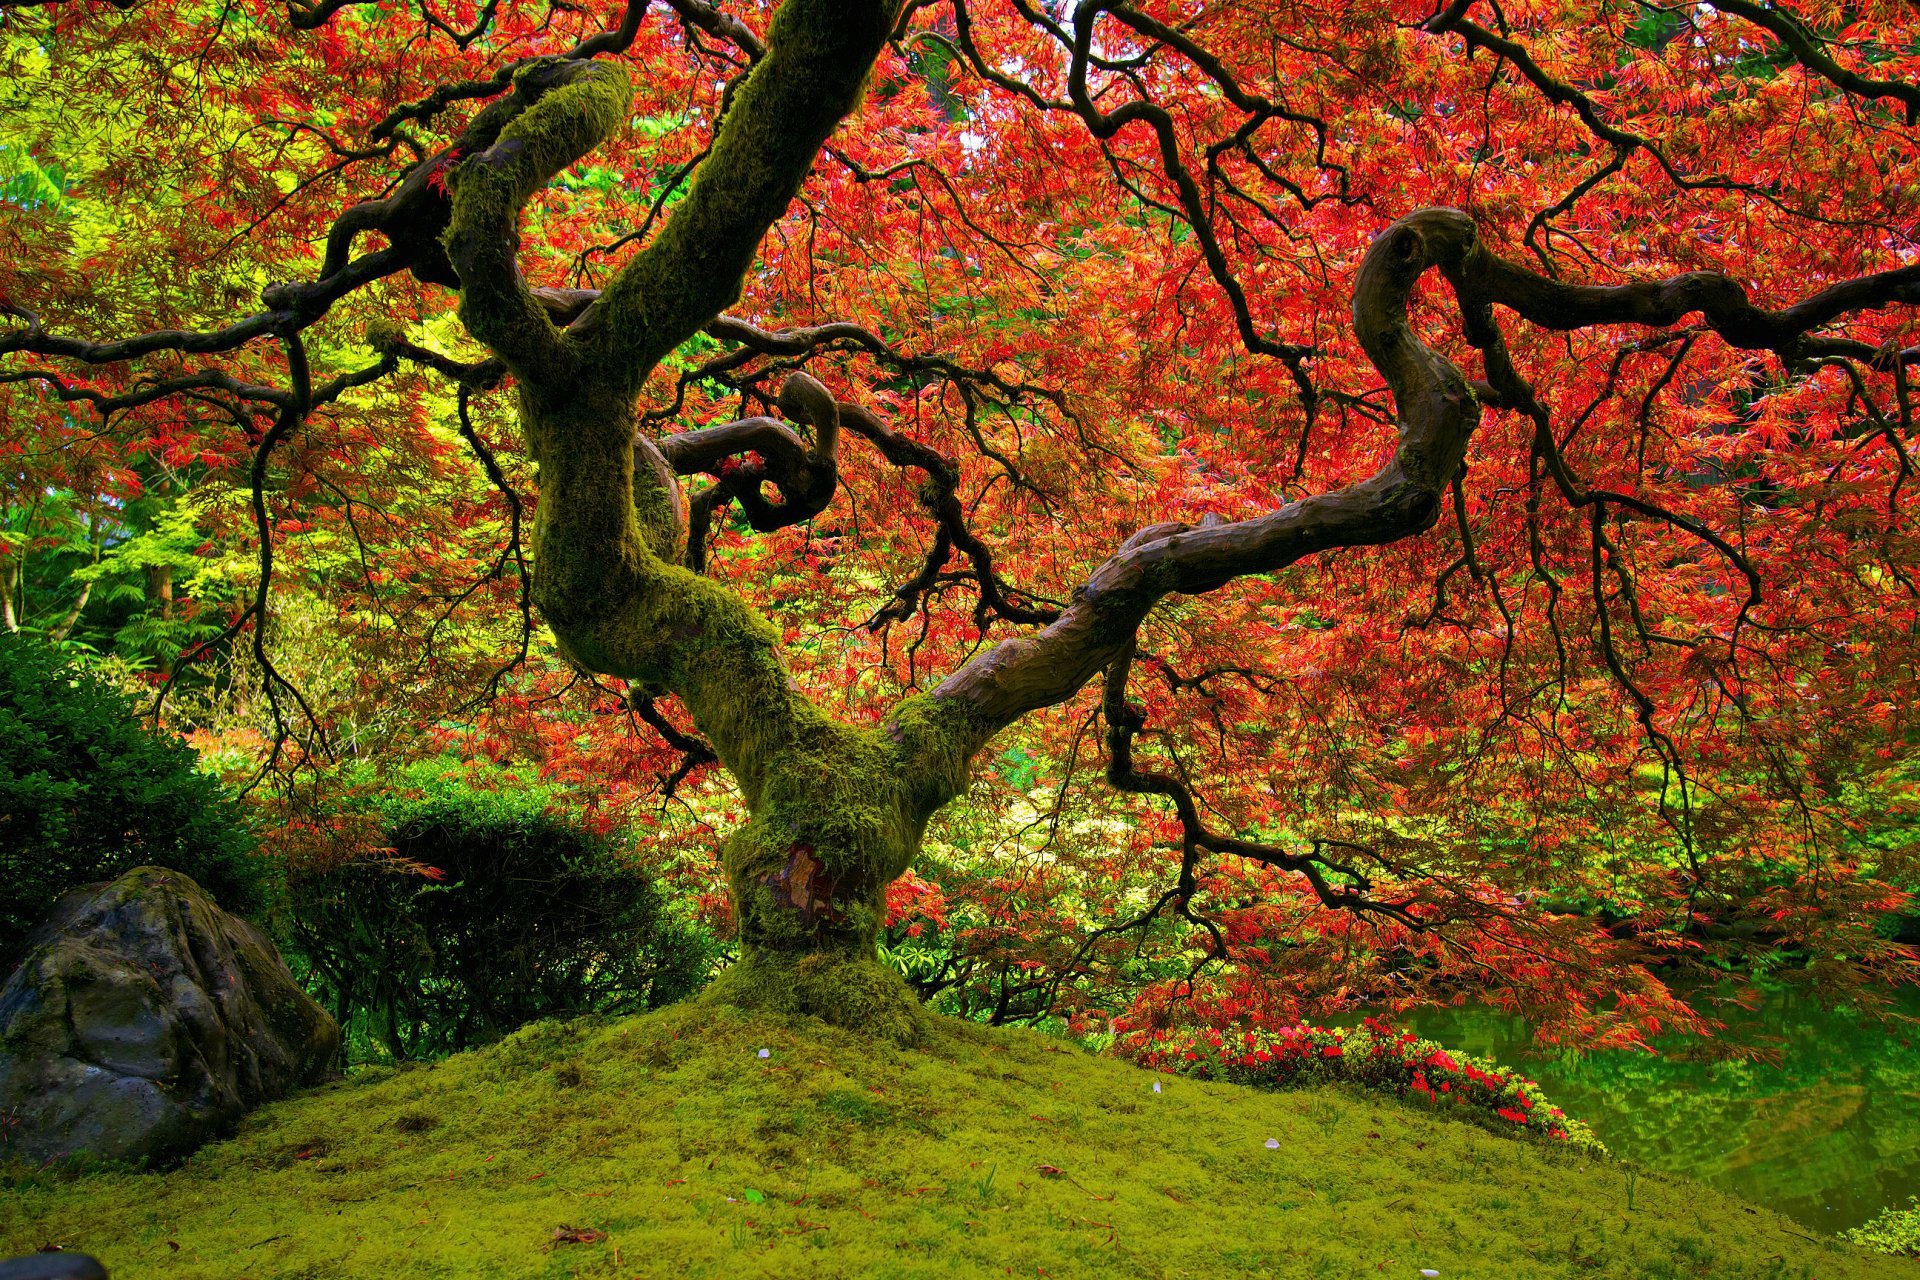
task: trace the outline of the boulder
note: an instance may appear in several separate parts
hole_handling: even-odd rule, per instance
[[[296,984],[272,943],[256,926],[222,910],[187,876],[161,868],[143,866],[108,884],[69,893],[28,940],[25,959],[0,991],[0,1160],[39,1163],[71,1154],[161,1166],[231,1129],[249,1109],[326,1078],[340,1045],[339,1026]]]
[[[96,1259],[84,1254],[54,1251],[0,1261],[0,1280],[108,1280],[108,1273]]]

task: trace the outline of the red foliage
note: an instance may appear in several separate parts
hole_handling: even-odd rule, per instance
[[[1330,1009],[1480,998],[1543,1018],[1551,1034],[1604,1045],[1705,1026],[1668,980],[1765,949],[1841,985],[1905,977],[1910,958],[1873,932],[1914,886],[1912,748],[1920,699],[1912,447],[1915,298],[1842,311],[1774,350],[1732,341],[1694,309],[1667,326],[1610,320],[1557,329],[1494,313],[1532,405],[1494,395],[1436,528],[1390,546],[1341,550],[1160,604],[1139,631],[1140,765],[1180,778],[1218,832],[1351,866],[1398,918],[1338,911],[1291,870],[1223,853],[1179,874],[1187,833],[1161,800],[1100,791],[1098,691],[1027,719],[976,763],[976,792],[935,823],[926,866],[889,890],[887,927],[948,949],[952,997],[976,1011],[1273,1028]],[[1093,62],[1077,64],[1057,6],[949,0],[916,8],[746,280],[735,312],[768,329],[846,320],[886,339],[769,357],[703,336],[651,375],[642,424],[660,435],[774,410],[775,365],[795,363],[952,463],[960,504],[1011,599],[1054,609],[1131,533],[1161,521],[1240,521],[1368,477],[1395,446],[1394,405],[1349,324],[1355,269],[1377,231],[1424,205],[1465,209],[1495,252],[1565,281],[1609,285],[1721,272],[1774,312],[1868,273],[1915,270],[1920,146],[1911,127],[1920,33],[1909,5],[1778,7],[1825,59],[1733,12],[1599,4],[1272,3],[1085,6]],[[293,375],[271,342],[86,364],[6,342],[0,402],[2,568],[52,553],[26,513],[49,491],[73,492],[106,523],[132,497],[196,498],[208,574],[176,606],[241,620],[241,634],[201,651],[193,716],[255,763],[290,724],[275,761],[295,845],[360,850],[363,834],[321,829],[338,759],[447,751],[519,765],[588,797],[602,823],[636,831],[647,862],[724,926],[725,892],[711,858],[737,799],[670,701],[643,721],[629,689],[577,673],[536,631],[522,661],[524,567],[510,533],[536,518],[534,473],[499,379],[469,388],[466,439],[446,380],[415,359],[317,408],[266,457],[261,503],[275,550],[269,640],[290,682],[244,678],[257,534],[247,482],[274,408],[223,385],[142,401],[151,380],[215,371],[238,385],[284,387]],[[478,97],[379,131],[392,110],[521,58],[561,52],[615,20],[610,10],[509,0],[442,19],[383,3],[296,27],[289,7],[252,0],[242,20],[174,0],[126,11],[88,3],[18,9],[1,155],[66,167],[58,201],[0,194],[0,299],[55,335],[221,328],[252,312],[261,282],[314,277],[341,209],[390,190],[418,163],[441,193]],[[865,725],[1021,625],[985,605],[978,562],[954,552],[910,599],[896,595],[946,539],[919,473],[849,441],[833,503],[812,521],[761,535],[722,517],[709,547],[709,574],[775,617],[798,685],[835,715]],[[622,53],[638,87],[631,128],[536,197],[524,223],[523,269],[539,285],[594,287],[658,229],[684,168],[699,162],[748,48],[653,11]],[[448,289],[399,273],[343,296],[304,332],[316,384],[369,367],[393,337],[469,362]],[[1476,381],[1493,377],[1450,289],[1432,279],[1414,297],[1418,333]],[[112,154],[90,152],[90,120],[112,118]],[[755,454],[716,463],[721,483],[768,462]],[[722,6],[763,34],[771,4]]]

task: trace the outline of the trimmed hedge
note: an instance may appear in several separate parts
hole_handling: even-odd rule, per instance
[[[716,948],[704,932],[673,914],[653,880],[624,856],[619,843],[564,807],[552,792],[503,779],[499,790],[476,786],[431,763],[401,774],[402,790],[377,802],[390,856],[320,870],[290,869],[280,931],[310,990],[342,1022],[351,1058],[427,1059],[490,1042],[540,1018],[639,1012],[680,1000],[705,982]]]

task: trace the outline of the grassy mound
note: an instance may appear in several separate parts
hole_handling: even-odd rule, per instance
[[[1385,1097],[1326,1087],[1274,1094],[1154,1074],[1028,1034],[939,1020],[918,1050],[878,1044],[809,1021],[782,1022],[699,1004],[606,1023],[538,1024],[493,1047],[413,1070],[371,1071],[257,1113],[240,1133],[169,1174],[18,1175],[0,1182],[0,1256],[53,1242],[99,1255],[118,1280],[152,1277],[687,1277],[1206,1277],[1514,1277],[1915,1277],[1912,1265],[1813,1239],[1787,1220],[1696,1184],[1643,1174],[1631,1191],[1622,1165],[1500,1135]]]

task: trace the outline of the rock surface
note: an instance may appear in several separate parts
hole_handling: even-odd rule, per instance
[[[194,882],[177,872],[143,866],[106,885],[76,891],[61,899],[52,917],[29,937],[24,961],[0,991],[0,1161],[38,1162],[85,1153],[101,1159],[164,1165],[229,1130],[248,1109],[325,1078],[339,1047],[339,1029],[330,1016],[297,986],[275,948],[257,927],[220,909]]]
[[[65,1252],[45,1252],[20,1258],[0,1260],[0,1280],[108,1280],[108,1273],[96,1259],[84,1254]]]

